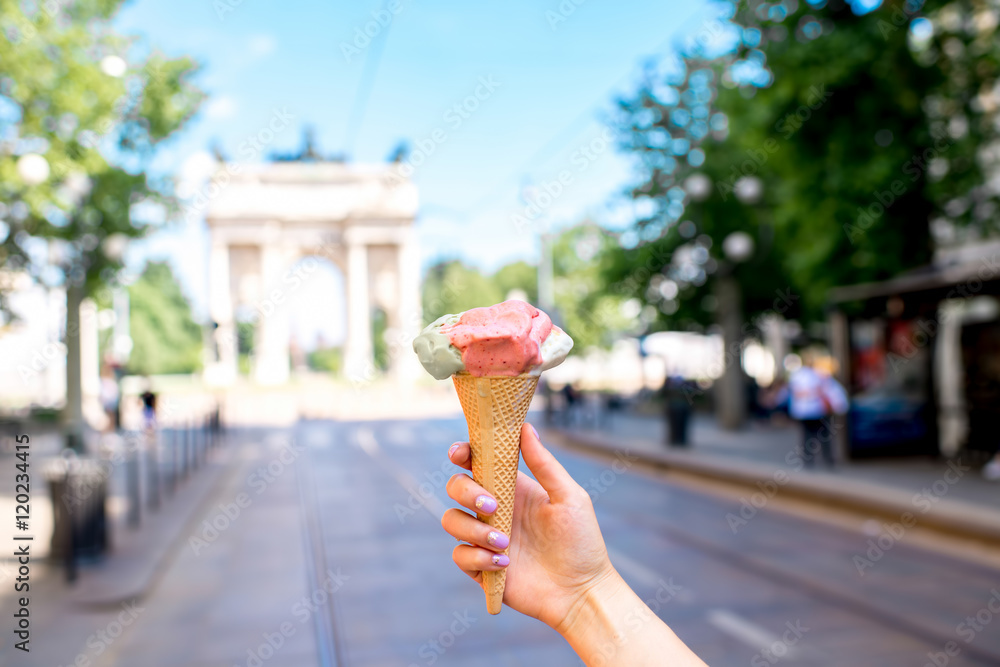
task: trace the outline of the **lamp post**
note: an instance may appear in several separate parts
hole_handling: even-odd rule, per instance
[[[734,431],[742,426],[746,417],[746,378],[742,368],[742,328],[743,322],[742,289],[734,274],[737,265],[752,258],[755,245],[753,238],[747,232],[735,231],[726,236],[721,244],[725,259],[720,263],[714,287],[717,304],[718,323],[722,329],[724,362],[723,374],[716,384],[717,419],[722,427]],[[734,188],[737,198],[744,204],[755,204],[762,196],[762,184],[759,178],[745,177],[738,180]]]

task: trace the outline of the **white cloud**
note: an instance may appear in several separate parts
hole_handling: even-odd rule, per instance
[[[210,98],[205,108],[206,117],[215,120],[223,120],[231,118],[235,116],[238,106],[237,102],[233,97],[226,95],[219,96]]]

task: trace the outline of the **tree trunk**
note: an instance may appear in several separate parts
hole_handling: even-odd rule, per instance
[[[66,446],[82,453],[84,448],[83,436],[84,432],[82,375],[80,334],[81,328],[80,307],[84,298],[84,289],[82,285],[67,284],[66,293],[67,308],[66,315],[66,402],[63,414],[63,423]]]
[[[741,332],[742,322],[741,291],[739,283],[732,276],[719,276],[715,281],[715,288],[719,320],[723,333],[724,372],[715,385],[716,409],[717,420],[722,428],[733,430],[740,428],[744,424],[746,410],[745,379],[741,364],[741,353],[742,339]]]

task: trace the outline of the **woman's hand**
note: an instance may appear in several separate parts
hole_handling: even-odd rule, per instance
[[[519,471],[516,486],[512,536],[502,535],[470,514],[451,508],[441,517],[444,529],[459,540],[468,543],[457,546],[453,553],[454,562],[481,585],[481,571],[508,568],[503,602],[517,611],[536,618],[562,632],[591,590],[619,578],[610,562],[589,495],[540,442],[533,428],[526,423],[521,430],[521,454],[537,482]],[[467,474],[455,474],[447,485],[448,495],[467,509],[484,514],[492,514],[496,507],[496,501]],[[455,443],[449,452],[450,461],[468,470],[472,469],[469,443]],[[507,547],[510,543],[509,558],[497,554]]]

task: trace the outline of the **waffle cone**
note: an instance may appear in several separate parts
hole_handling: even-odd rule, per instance
[[[499,508],[491,515],[478,515],[479,519],[507,535],[511,535],[521,430],[539,378],[533,375],[476,377],[463,372],[452,376],[467,421],[471,450],[471,465],[474,480],[496,499]],[[507,570],[483,572],[483,585],[489,614],[498,614],[501,608]]]

